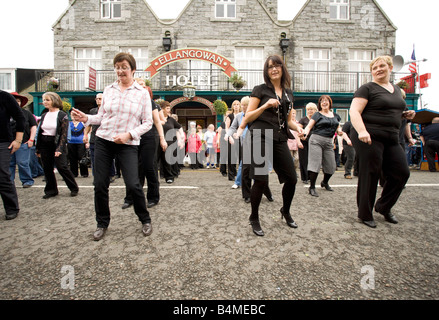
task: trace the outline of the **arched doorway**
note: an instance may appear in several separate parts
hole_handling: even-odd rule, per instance
[[[206,99],[199,97],[195,97],[191,99],[185,97],[181,97],[171,101],[171,107],[172,113],[177,114],[178,118],[178,122],[183,126],[183,130],[187,131],[189,122],[193,121],[204,129],[206,129],[209,124],[216,126],[216,113],[213,107],[213,103]]]

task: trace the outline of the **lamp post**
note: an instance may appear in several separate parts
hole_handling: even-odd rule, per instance
[[[170,51],[172,43],[172,40],[170,36],[171,35],[170,31],[166,31],[165,33],[165,37],[163,37],[162,41],[165,52]]]
[[[281,33],[281,38],[279,44],[280,47],[283,53],[283,58],[284,62],[286,62],[285,59],[286,52],[289,46],[289,41],[291,41],[287,38],[286,37],[286,33],[284,32]]]
[[[189,82],[184,86],[183,87],[183,96],[189,99],[191,99],[195,97],[195,93],[196,87],[191,84],[193,83]]]

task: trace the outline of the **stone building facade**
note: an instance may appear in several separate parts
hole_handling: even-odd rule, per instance
[[[222,99],[230,106],[232,101],[250,93],[253,86],[262,82],[262,67],[267,56],[271,54],[282,54],[293,77],[296,108],[301,116],[302,109],[307,102],[314,101],[323,93],[331,93],[340,108],[348,108],[355,87],[367,80],[368,64],[372,58],[383,54],[394,55],[396,28],[375,0],[307,0],[292,21],[279,21],[277,17],[278,9],[277,0],[190,0],[177,18],[173,20],[160,20],[145,0],[71,0],[68,7],[53,25],[54,39],[54,74],[59,70],[80,70],[89,65],[98,70],[112,70],[112,60],[115,54],[121,51],[131,51],[136,58],[139,70],[144,70],[154,58],[165,53],[164,38],[170,38],[172,42],[170,49],[195,48],[205,49],[229,59],[237,70],[247,81],[247,86],[237,92],[233,88],[222,86],[209,78],[209,86],[197,83],[197,95],[211,101]],[[182,96],[182,88],[169,80],[172,75],[210,69],[210,75],[217,74],[217,67],[205,62],[183,60],[160,70],[160,75],[155,76],[151,86],[154,92],[154,98],[160,97],[172,101]],[[95,94],[76,87],[59,91],[83,109],[89,108],[86,97]],[[281,49],[279,41],[283,38],[287,39],[287,48]],[[190,107],[187,101],[178,107]],[[193,109],[205,107],[192,104]]]

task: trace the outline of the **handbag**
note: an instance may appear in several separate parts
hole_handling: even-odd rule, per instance
[[[86,149],[86,151],[80,161],[79,160],[80,165],[87,166],[88,168],[91,164],[90,152],[89,149]]]
[[[191,165],[191,161],[190,157],[188,153],[187,152],[183,160],[183,164],[186,165]]]

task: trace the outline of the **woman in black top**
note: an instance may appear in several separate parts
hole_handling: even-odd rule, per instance
[[[184,148],[184,141],[180,135],[180,131],[181,126],[175,119],[171,117],[171,107],[169,101],[164,101],[160,103],[161,110],[163,110],[163,114],[166,121],[163,125],[163,130],[165,139],[168,146],[170,146],[177,142],[177,146],[174,146],[165,150],[159,149],[159,157],[165,180],[168,183],[173,183],[175,177],[171,166],[177,162],[177,157],[175,151],[179,148]]]
[[[298,228],[290,214],[290,207],[294,196],[297,178],[292,157],[287,144],[288,138],[295,139],[289,131],[288,127],[301,133],[302,129],[292,121],[291,112],[293,97],[291,89],[291,78],[281,57],[277,55],[268,57],[264,65],[264,84],[254,87],[244,121],[249,124],[250,137],[247,141],[251,144],[246,147],[247,153],[243,157],[243,163],[251,156],[250,178],[255,179],[251,191],[251,214],[249,219],[254,233],[262,237],[264,233],[260,225],[258,210],[264,190],[268,183],[270,161],[278,176],[279,182],[284,184],[282,191],[283,206],[280,210],[288,225],[293,228]]]
[[[334,191],[329,185],[329,180],[336,170],[336,164],[335,160],[333,139],[336,131],[341,132],[340,124],[341,117],[332,111],[332,99],[326,95],[322,95],[318,101],[318,112],[314,113],[304,131],[304,135],[307,136],[312,129],[312,135],[309,139],[308,172],[308,176],[310,180],[310,184],[309,193],[313,196],[319,197],[315,189],[315,183],[321,167],[323,168],[324,178],[321,183],[321,187],[329,191]]]
[[[406,160],[405,153],[399,145],[399,131],[402,117],[412,119],[416,113],[412,110],[405,112],[406,104],[399,87],[389,82],[393,66],[391,57],[382,56],[374,59],[370,64],[373,81],[361,86],[355,93],[350,109],[351,122],[355,130],[352,130],[350,138],[358,156],[359,166],[359,175],[357,193],[358,217],[363,223],[372,228],[376,227],[372,213],[373,208],[384,216],[386,221],[395,224],[399,222],[390,211],[398,199],[410,174]],[[385,180],[381,197],[375,202],[378,181],[382,170]]]

